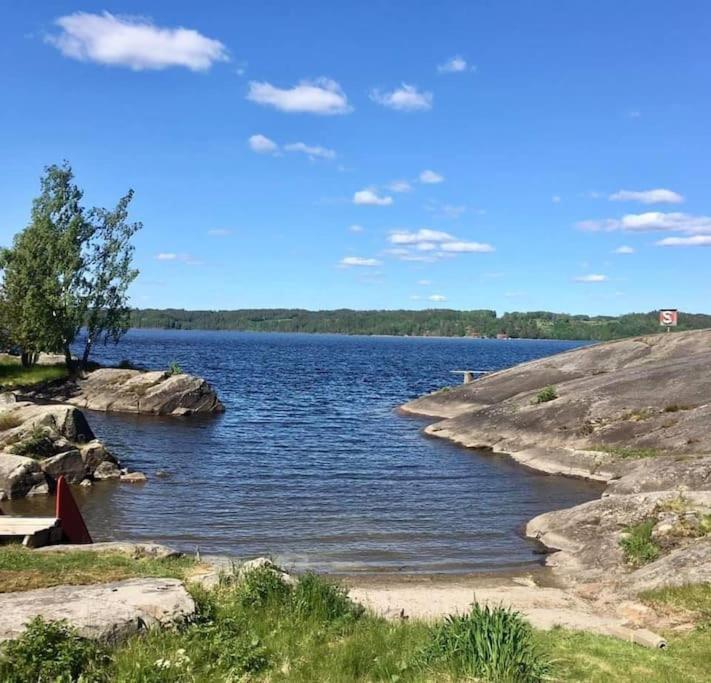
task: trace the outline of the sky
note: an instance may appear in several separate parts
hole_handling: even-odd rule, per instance
[[[669,307],[711,313],[711,3],[701,0],[672,3],[653,0],[479,0],[426,2],[224,1],[23,2],[0,0],[0,244],[25,227],[44,166],[69,160],[88,205],[111,206],[130,187],[136,192],[130,216],[145,225],[135,240],[139,277],[131,289],[136,307],[365,309],[450,308],[613,314]]]

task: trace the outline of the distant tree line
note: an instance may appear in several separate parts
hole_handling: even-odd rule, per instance
[[[587,340],[606,340],[659,332],[658,311],[612,316],[574,315],[542,311],[505,313],[499,317],[494,310],[459,311],[446,309],[414,310],[377,310],[365,311],[345,309],[321,311],[311,311],[300,309],[250,309],[210,311],[174,309],[136,309],[131,312],[130,326],[140,328],[233,330],[275,332],[330,333],[375,335],[463,337],[468,336],[494,337],[500,334],[515,338]],[[698,329],[711,327],[711,315],[680,313],[678,330]]]
[[[14,236],[13,246],[0,250],[2,281],[0,288],[0,340],[2,347],[19,352],[24,366],[34,365],[40,352],[62,353],[68,365],[73,365],[71,347],[81,328],[85,330],[83,351],[80,362],[86,365],[96,342],[118,341],[128,328],[130,319],[127,290],[139,272],[132,267],[133,251],[132,238],[142,224],[128,222],[128,208],[133,196],[132,189],[120,199],[114,209],[87,208],[82,205],[83,192],[75,183],[71,167],[66,163],[47,167],[41,181],[41,194],[34,200],[29,224]]]

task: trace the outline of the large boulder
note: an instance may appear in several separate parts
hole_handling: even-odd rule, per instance
[[[29,495],[43,494],[49,492],[48,480],[39,463],[31,458],[5,453],[0,453],[0,499],[4,496],[10,499],[20,498]]]
[[[143,578],[104,584],[77,586],[64,586],[0,595],[0,641],[17,638],[24,630],[27,622],[38,616],[50,621],[66,619],[82,636],[111,643],[119,642],[134,634],[156,626],[165,627],[180,624],[195,613],[195,603],[181,582],[175,579]]]
[[[73,449],[44,459],[40,461],[40,466],[44,472],[55,480],[63,475],[69,484],[79,484],[86,476],[87,472],[79,450]]]
[[[77,380],[71,392],[66,390],[66,400],[74,405],[93,410],[132,413],[143,413],[159,415],[184,415],[222,412],[224,409],[213,388],[203,379],[192,375],[105,368],[89,373],[85,378]]]

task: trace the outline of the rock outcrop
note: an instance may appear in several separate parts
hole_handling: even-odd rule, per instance
[[[49,621],[66,619],[82,636],[110,643],[117,643],[134,634],[156,626],[163,627],[180,624],[195,613],[195,603],[181,582],[175,579],[144,578],[121,581],[112,583],[83,586],[62,586],[0,595],[0,613],[4,616],[0,622],[0,641],[17,638],[23,632],[28,621],[35,617],[40,616]]]
[[[121,474],[118,462],[95,437],[82,412],[72,405],[40,405],[27,402],[14,402],[0,406],[0,496],[12,499],[30,495],[45,494],[51,491],[57,478],[63,474],[69,483],[77,484],[87,479],[118,478]]]
[[[83,377],[43,389],[39,397],[54,400],[61,400],[81,408],[93,410],[126,413],[182,416],[223,412],[224,408],[212,387],[202,378],[187,374],[172,374],[160,371],[147,372],[129,369],[102,368],[89,373]]]

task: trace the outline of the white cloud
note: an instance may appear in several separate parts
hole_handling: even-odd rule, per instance
[[[633,247],[625,245],[623,245],[616,248],[613,253],[618,254],[624,254],[622,255],[632,254],[636,251]]]
[[[432,284],[432,281],[427,279],[422,279],[417,281],[417,284],[423,286],[428,286]]]
[[[337,82],[326,78],[321,78],[314,81],[304,80],[294,87],[285,89],[279,88],[267,82],[250,81],[247,99],[256,103],[290,113],[310,113],[324,115],[346,114],[352,111],[345,94]]]
[[[598,274],[591,274],[576,277],[573,279],[577,282],[584,283],[598,283],[605,282],[609,279],[606,275]]]
[[[228,229],[212,229],[207,232],[208,236],[223,237],[228,236],[232,234],[232,231]]]
[[[168,252],[161,252],[156,255],[156,259],[162,261],[168,261],[177,260],[178,256],[176,253]]]
[[[680,232],[690,234],[711,234],[711,216],[698,216],[677,212],[666,213],[662,212],[648,212],[640,214],[628,214],[619,219],[588,220],[579,222],[576,226],[580,229],[590,231],[614,231],[619,230],[631,232],[665,231]]]
[[[47,41],[58,49],[64,56],[81,61],[89,61],[112,66],[124,66],[136,71],[145,70],[159,70],[171,67],[183,67],[195,71],[205,71],[215,63],[229,60],[227,49],[220,41],[209,38],[192,29],[159,27],[144,17],[126,16],[116,16],[108,12],[97,14],[77,12],[58,18],[55,23],[61,28],[60,34],[47,36]]]
[[[367,187],[366,189],[355,192],[352,200],[354,204],[361,205],[385,206],[393,204],[392,197],[378,195],[376,191]]]
[[[667,203],[678,204],[684,202],[684,197],[680,194],[668,189],[660,188],[651,190],[641,191],[620,190],[608,197],[612,201],[635,201],[647,204]]]
[[[433,96],[431,92],[421,92],[414,86],[403,83],[400,88],[387,92],[383,92],[377,89],[372,90],[370,94],[371,99],[381,105],[395,110],[404,111],[422,111],[432,109]]]
[[[400,193],[410,192],[412,189],[411,183],[406,180],[394,180],[387,186],[389,190],[393,192]]]
[[[373,258],[366,258],[354,256],[348,256],[341,259],[340,263],[341,267],[376,267],[382,265],[382,262]]]
[[[426,228],[415,231],[408,231],[400,230],[394,231],[389,235],[388,240],[394,244],[415,244],[423,242],[436,242],[438,243],[452,241],[456,241],[455,237],[445,232],[437,231]]]
[[[711,246],[711,235],[695,235],[688,237],[668,237],[656,242],[656,246],[673,247],[683,247],[706,246]]]
[[[553,195],[551,199],[552,202],[555,203],[560,203],[561,201],[561,197],[558,195]]]
[[[440,183],[444,181],[444,177],[441,175],[433,171],[428,169],[421,172],[419,176],[420,183],[429,184],[436,184]]]
[[[361,225],[355,224],[352,225],[348,227],[349,231],[355,233],[359,233],[364,231],[364,229]]]
[[[334,150],[319,146],[308,145],[302,142],[298,142],[296,143],[289,143],[284,146],[285,151],[290,152],[298,152],[306,154],[311,158],[332,159],[336,157],[336,154]]]
[[[468,65],[465,59],[458,55],[451,58],[445,62],[437,66],[437,71],[440,73],[459,73],[467,71]]]
[[[429,300],[435,302],[443,302],[447,301],[447,297],[443,295],[439,294],[433,294],[428,297]]]
[[[249,147],[256,153],[276,153],[279,148],[275,142],[261,134],[256,134],[251,136],[248,140]]]
[[[190,265],[202,265],[203,262],[189,254],[185,253],[161,252],[156,255],[156,259],[160,261],[171,262],[181,262]]]
[[[452,242],[446,242],[441,245],[441,249],[446,252],[465,253],[490,253],[496,250],[492,245],[485,243],[458,241],[454,241]]]

